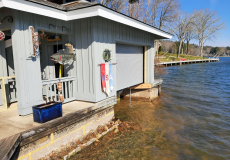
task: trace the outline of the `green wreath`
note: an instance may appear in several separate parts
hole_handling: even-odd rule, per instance
[[[111,59],[111,51],[107,49],[106,48],[103,52],[103,58],[105,61],[106,62],[110,61]]]

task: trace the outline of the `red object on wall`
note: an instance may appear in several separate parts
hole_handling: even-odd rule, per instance
[[[1,30],[0,32],[0,41],[1,41],[5,39],[5,35]]]
[[[101,76],[102,88],[105,93],[106,91],[106,86],[107,88],[106,83],[106,76],[105,65],[103,62],[101,65]]]

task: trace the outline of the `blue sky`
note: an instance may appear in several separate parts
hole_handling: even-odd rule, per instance
[[[192,13],[194,9],[196,10],[201,9],[205,9],[207,8],[214,11],[218,12],[218,14],[222,19],[222,21],[225,21],[226,25],[226,29],[222,29],[224,30],[220,31],[220,35],[215,39],[211,40],[213,41],[208,41],[204,44],[207,45],[208,45],[216,47],[216,46],[223,47],[230,46],[230,0],[180,0],[181,2],[181,10],[184,11],[191,13]],[[198,44],[197,41],[193,41],[192,43],[194,43]]]

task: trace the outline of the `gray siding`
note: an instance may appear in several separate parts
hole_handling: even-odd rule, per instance
[[[52,25],[58,26],[57,31],[60,34],[68,34],[73,35],[71,31],[69,34],[66,30],[62,31],[62,25],[72,30],[71,22],[66,22],[45,17],[24,12],[12,10],[14,22],[15,23],[11,24],[12,38],[13,48],[14,62],[16,78],[17,87],[18,103],[18,110],[20,115],[24,115],[32,113],[32,106],[43,103],[42,93],[41,78],[41,71],[40,58],[38,57],[35,59],[29,58],[31,51],[32,53],[31,44],[31,38],[29,34],[28,27],[32,25],[35,29],[37,31],[41,30],[55,33],[57,29],[50,26],[49,28],[49,24],[54,24]],[[73,43],[74,38],[70,35],[70,42]]]
[[[66,65],[65,67],[65,76],[75,76],[76,80],[74,86],[76,100],[82,100],[86,101],[97,102],[108,98],[104,92],[103,94],[101,87],[100,66],[97,64],[104,63],[102,56],[104,49],[110,49],[112,52],[112,63],[116,63],[116,43],[120,43],[144,46],[148,46],[148,52],[147,50],[148,60],[147,67],[148,65],[147,83],[151,83],[154,79],[153,75],[154,51],[154,35],[104,18],[98,17],[87,18],[79,20],[69,21],[68,22],[20,11],[12,10],[0,9],[0,18],[5,17],[1,15],[12,15],[14,19],[14,23],[12,24],[6,22],[0,25],[0,29],[11,29],[12,36],[14,63],[16,77],[18,105],[19,114],[24,115],[32,113],[32,106],[43,103],[42,95],[41,76],[41,68],[44,68],[40,62],[40,57],[33,59],[29,58],[29,56],[32,51],[30,43],[31,43],[31,38],[29,34],[28,27],[33,26],[36,31],[42,31],[49,32],[68,35],[63,38],[63,44],[70,42],[76,49],[76,60],[69,69]],[[116,64],[113,67],[115,87],[109,97],[116,96]],[[69,32],[64,29],[62,32],[62,25],[71,30]],[[57,30],[48,24],[52,24],[58,26]],[[0,51],[2,55],[4,53]]]
[[[5,47],[5,43],[4,41],[0,41],[0,77],[6,77],[7,75],[7,69],[6,58]],[[2,90],[0,85],[0,105],[4,104],[3,103],[2,94]],[[7,84],[7,83],[6,81],[5,84],[5,88]]]
[[[93,24],[93,18],[86,18],[88,19],[83,19],[74,21],[75,27],[75,31],[74,33],[76,41],[75,43],[76,49],[76,79],[76,99],[79,100],[90,101],[94,102],[96,101],[95,90],[95,73],[94,69],[95,63],[95,53],[92,47],[93,39],[93,27],[92,22]]]
[[[147,32],[142,31],[113,21],[100,17],[94,17],[93,20],[93,31],[94,29],[93,35],[94,41],[92,45],[95,57],[95,66],[94,64],[95,69],[96,79],[95,83],[96,87],[96,101],[100,101],[106,98],[108,98],[107,95],[102,92],[101,85],[100,70],[100,66],[97,65],[104,62],[102,55],[104,49],[110,49],[112,52],[112,58],[111,62],[116,64],[116,43],[120,43],[127,44],[143,46],[148,46],[147,55],[148,62],[147,63],[148,72],[147,73],[147,83],[152,83],[154,80],[154,39],[155,39],[154,35]],[[109,97],[114,96],[116,96],[116,90],[117,92],[116,83],[116,67],[114,64],[113,69],[115,83],[115,87],[113,91],[110,95]]]
[[[6,54],[7,50],[5,50],[5,43],[6,42],[2,41],[0,43],[0,77],[6,77],[8,76],[7,67],[7,56]],[[9,16],[13,16],[11,10],[6,8],[2,8],[0,11],[0,19],[1,21],[4,17]],[[7,19],[6,18],[2,24],[0,24],[0,30],[6,31],[4,30],[10,30],[12,24],[7,21]],[[5,85],[7,96],[9,93],[9,85],[8,80],[5,80]],[[0,104],[1,106],[3,102],[2,98],[2,94],[1,85],[0,88]],[[10,99],[8,95],[7,97],[8,103]]]

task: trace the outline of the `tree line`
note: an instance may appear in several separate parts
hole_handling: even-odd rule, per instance
[[[230,48],[229,46],[225,47],[220,47],[204,46],[203,49],[204,56],[230,56]],[[178,51],[179,46],[179,42],[178,41],[174,42],[169,40],[166,40],[161,42],[161,46],[158,51],[161,52],[159,51],[165,52],[172,53],[176,54]],[[189,52],[189,55],[199,56],[199,53],[200,49],[199,45],[195,44],[190,44],[187,46],[184,42],[181,48],[181,54],[188,54]]]
[[[192,39],[196,39],[198,41],[198,45],[199,49],[197,53],[201,56],[205,55],[204,54],[204,49],[205,43],[209,40],[213,40],[219,35],[219,31],[225,28],[225,22],[222,21],[217,12],[208,9],[194,10],[193,13],[188,13],[180,10],[180,0],[97,0],[97,2],[102,4],[116,11],[120,12],[138,20],[142,21],[159,29],[165,30],[173,34],[177,42],[176,47],[178,58],[181,53],[191,54],[189,48],[189,44]],[[155,46],[158,52],[158,44],[160,43],[156,43]],[[185,50],[182,49],[186,45]]]

